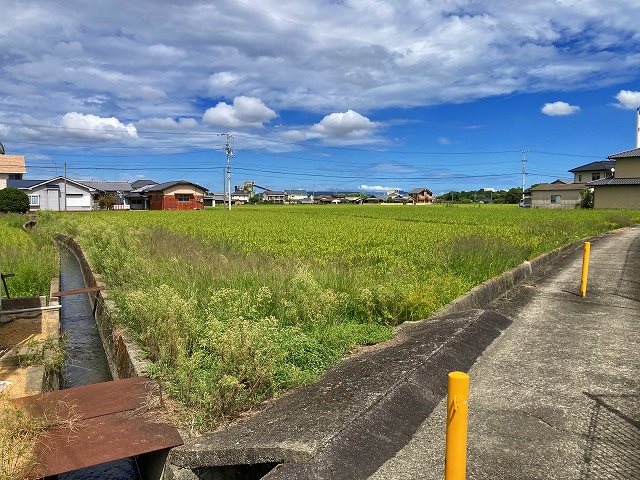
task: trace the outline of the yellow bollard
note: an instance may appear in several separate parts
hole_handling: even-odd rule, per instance
[[[464,480],[466,477],[466,457],[468,413],[469,375],[463,372],[456,371],[448,373],[447,423],[446,434],[445,480]]]
[[[587,289],[587,282],[589,266],[590,252],[590,242],[585,242],[583,252],[583,259],[581,279],[580,288],[580,296],[585,298]]]

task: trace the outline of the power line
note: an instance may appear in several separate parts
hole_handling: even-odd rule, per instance
[[[439,178],[429,174],[414,176],[408,176],[404,174],[399,174],[395,176],[381,176],[373,174],[357,175],[307,173],[289,172],[274,170],[270,170],[236,167],[236,170],[251,173],[280,174],[287,177],[292,176],[315,178],[361,179],[364,177],[374,178],[378,180],[397,180],[401,179],[410,180],[423,180],[429,178]],[[461,174],[449,174],[445,177],[439,177],[444,179],[481,178],[503,177],[517,175],[517,171],[512,173],[471,175]],[[73,170],[115,171],[140,171],[142,168],[134,167],[122,167],[74,166]],[[207,172],[211,170],[206,167],[181,167],[181,170],[201,172]],[[156,171],[174,171],[175,167],[161,167],[149,165],[149,169]],[[42,169],[46,170],[57,169],[57,166],[35,166],[34,169]]]

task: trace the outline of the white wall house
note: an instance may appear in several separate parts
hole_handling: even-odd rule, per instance
[[[30,211],[43,210],[64,211],[66,206],[66,211],[83,211],[92,209],[92,195],[96,190],[90,187],[69,179],[65,182],[64,177],[58,177],[48,180],[7,180],[7,186],[17,188],[23,191],[28,195],[30,203]]]
[[[290,203],[299,203],[304,200],[309,198],[308,193],[304,190],[288,190],[284,192],[286,196],[286,201]]]

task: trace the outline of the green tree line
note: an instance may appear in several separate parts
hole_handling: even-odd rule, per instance
[[[508,190],[503,190],[491,192],[480,189],[467,191],[450,191],[441,195],[437,196],[437,202],[468,203],[478,203],[476,202],[503,204],[517,204],[522,197],[522,189],[517,186]]]

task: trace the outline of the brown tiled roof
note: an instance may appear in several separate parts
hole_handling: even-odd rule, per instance
[[[0,155],[0,173],[9,174],[26,174],[26,169],[24,156],[20,155]]]

